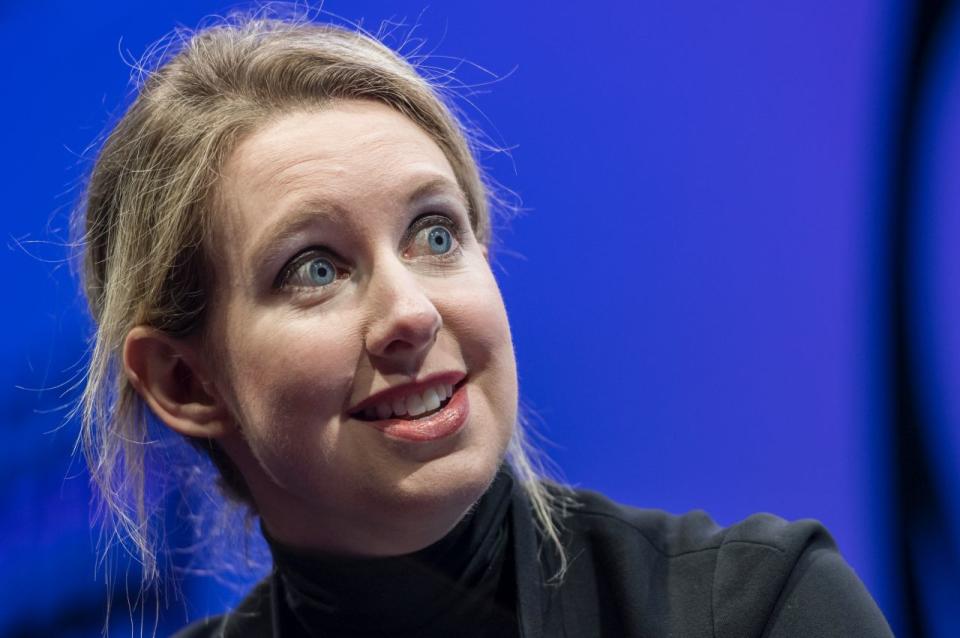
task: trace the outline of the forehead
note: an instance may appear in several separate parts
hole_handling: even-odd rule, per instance
[[[224,166],[219,189],[220,211],[213,226],[237,239],[251,239],[284,216],[312,202],[324,201],[336,208],[354,210],[379,210],[406,197],[410,191],[429,181],[447,182],[456,189],[457,179],[443,152],[429,136],[408,118],[386,105],[370,101],[345,101],[331,104],[321,110],[289,113],[271,120],[240,143]]]

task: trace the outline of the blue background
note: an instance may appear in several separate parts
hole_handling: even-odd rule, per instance
[[[463,82],[477,85],[466,111],[497,145],[512,149],[481,158],[498,182],[519,196],[524,212],[499,230],[496,269],[514,330],[523,403],[565,479],[630,504],[679,512],[702,507],[725,525],[758,511],[823,520],[900,635],[910,635],[898,568],[896,477],[906,469],[893,467],[887,260],[890,172],[914,6],[888,0],[812,3],[506,2],[371,2],[331,0],[323,8],[374,29],[384,19],[407,22],[388,43],[398,44],[413,23],[442,66],[456,66]],[[176,25],[191,26],[228,6],[211,2],[97,4],[51,1],[0,4],[0,59],[4,59],[3,241],[0,259],[8,286],[0,376],[0,636],[96,636],[105,614],[106,590],[97,569],[83,460],[71,457],[77,425],[63,420],[82,370],[89,327],[66,257],[67,219],[95,151],[91,146],[129,97],[129,63]],[[920,605],[927,636],[960,636],[957,613],[960,512],[960,392],[960,302],[958,296],[960,217],[960,23],[952,13],[934,50],[916,146],[910,150],[917,177],[909,202],[919,219],[911,283],[912,329],[930,465],[945,506],[917,560],[923,574]],[[209,579],[187,578],[182,585],[188,600],[160,610],[159,634],[234,603],[238,595]],[[130,634],[121,578],[111,634]]]

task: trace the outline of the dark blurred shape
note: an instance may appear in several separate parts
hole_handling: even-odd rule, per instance
[[[892,510],[897,574],[893,581],[901,584],[902,635],[914,638],[960,636],[960,543],[960,476],[956,472],[960,457],[957,411],[960,353],[954,346],[958,325],[943,319],[957,316],[960,300],[957,270],[960,192],[950,186],[960,181],[960,143],[955,122],[960,118],[960,58],[957,44],[960,37],[960,10],[953,0],[926,0],[916,3],[902,87],[899,125],[891,161],[890,197],[891,371],[893,389],[891,410],[895,418],[892,450],[897,510]]]

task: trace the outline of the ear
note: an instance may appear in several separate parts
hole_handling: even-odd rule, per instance
[[[183,435],[197,438],[214,439],[222,437],[230,431],[231,425],[230,413],[211,380],[196,342],[172,337],[148,326],[136,326],[128,334],[123,345],[123,359],[124,371],[133,386],[157,417],[169,427]]]

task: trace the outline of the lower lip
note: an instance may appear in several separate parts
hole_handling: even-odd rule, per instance
[[[447,404],[437,412],[427,417],[409,420],[403,419],[388,419],[364,422],[394,438],[419,442],[432,441],[448,437],[459,431],[465,424],[469,415],[469,402],[466,389],[466,383],[456,390]]]

